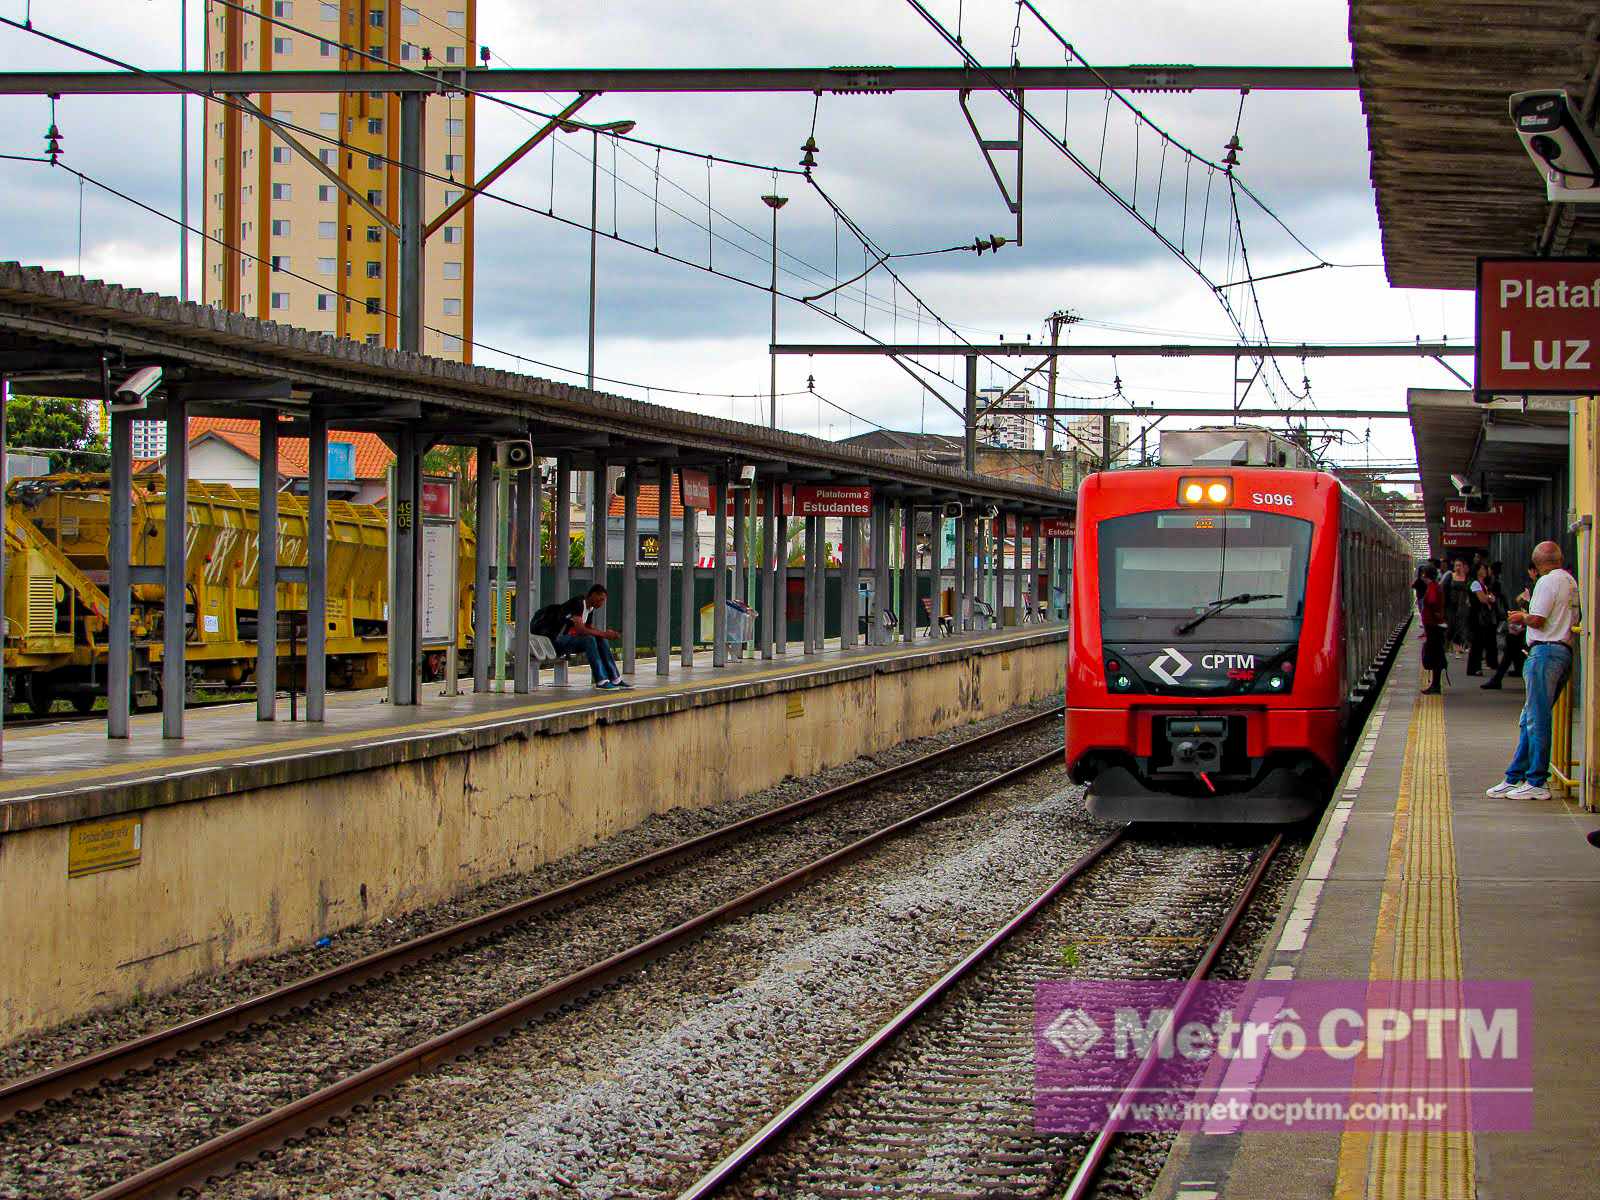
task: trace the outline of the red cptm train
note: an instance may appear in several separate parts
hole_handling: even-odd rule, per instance
[[[1079,492],[1071,644],[1067,683],[1066,757],[1073,779],[1088,784],[1088,806],[1096,815],[1115,820],[1288,823],[1319,813],[1340,770],[1362,702],[1410,614],[1413,550],[1392,526],[1332,475],[1295,467],[1299,449],[1262,430],[1190,431],[1163,439],[1163,460],[1186,464],[1097,474],[1086,478]],[[1225,465],[1245,459],[1284,465]]]

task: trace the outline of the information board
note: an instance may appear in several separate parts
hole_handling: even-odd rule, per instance
[[[1600,337],[1596,336],[1600,318],[1600,259],[1542,258],[1538,259],[1482,259],[1478,260],[1476,386],[1478,393],[1593,394],[1600,391]]]
[[[422,539],[420,641],[424,647],[448,646],[455,642],[458,592],[457,567],[457,524],[454,517],[456,481],[452,478],[427,478],[422,481]]]

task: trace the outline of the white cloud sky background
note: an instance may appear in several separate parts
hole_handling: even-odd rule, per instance
[[[972,339],[1042,337],[1045,315],[1057,307],[1086,320],[1070,337],[1083,342],[1232,340],[1224,313],[1200,280],[1103,196],[1056,150],[1031,133],[1027,150],[1025,244],[994,255],[910,258],[897,266],[930,305]],[[479,40],[514,66],[766,66],[832,64],[950,65],[950,52],[903,0],[820,6],[802,0],[597,0],[584,6],[530,0],[479,0]],[[601,237],[598,374],[620,380],[700,391],[765,393],[770,173],[719,166],[711,173],[718,268],[729,269],[760,286],[728,282]],[[883,247],[914,252],[1012,232],[1010,219],[951,95],[823,96],[817,111],[818,181]],[[1363,120],[1355,94],[1257,92],[1245,99],[1242,176],[1325,259],[1374,265],[1380,258]],[[1299,0],[1272,10],[1242,0],[1141,0],[1119,6],[1040,5],[1090,61],[1345,65],[1347,8],[1340,0]],[[580,373],[586,356],[587,231],[491,201],[479,201],[476,314],[480,341]],[[1264,316],[1275,341],[1471,340],[1471,295],[1389,289],[1381,269],[1322,270],[1259,285]],[[583,119],[634,118],[640,137],[753,162],[792,166],[811,127],[813,96],[603,96],[584,109]],[[66,162],[174,216],[177,211],[177,103],[170,98],[64,98],[57,106]],[[0,256],[75,271],[79,265],[77,181],[48,167],[0,161]],[[802,391],[813,374],[818,393],[885,426],[955,432],[957,420],[890,363],[869,358],[779,359],[779,391]],[[42,27],[147,67],[172,67],[178,61],[179,0],[33,0],[31,18]],[[178,289],[176,228],[87,188],[83,198],[82,271],[111,280],[172,293]],[[1063,359],[1063,393],[1101,397],[1120,374],[1125,395],[1138,403],[1226,403],[1232,396],[1231,359]],[[1402,407],[1407,386],[1457,386],[1442,368],[1426,360],[1311,360],[1308,368],[1315,402],[1338,407]],[[538,150],[497,184],[495,191],[542,210],[551,202],[551,154],[556,156],[555,212],[585,224],[588,214],[588,137]],[[621,156],[612,204],[611,155],[603,147],[600,228],[654,244],[653,152]],[[1177,139],[1219,158],[1235,121],[1237,94],[1139,96],[1136,101]],[[801,179],[783,176],[778,186],[792,201],[780,216],[780,246],[832,276],[834,219]],[[1097,156],[1103,99],[1098,93],[1030,95],[1029,106],[1085,154]],[[1007,0],[964,0],[964,37],[985,62],[1005,61],[1016,6]],[[38,154],[50,117],[49,101],[0,97],[0,153]],[[0,27],[0,52],[10,69],[95,68],[85,56]],[[1262,213],[1246,209],[1246,234],[1256,275],[1309,263]],[[703,224],[704,162],[663,156],[662,200]],[[478,102],[478,163],[489,165],[529,134],[528,117]],[[782,401],[780,423],[797,431],[840,437],[867,427],[807,396]],[[860,340],[799,306],[780,303],[781,339],[818,342]],[[1371,430],[1371,457],[1387,460],[1413,452],[1405,422],[1344,422],[1354,438]],[[651,391],[649,399],[746,420],[765,419],[759,399],[689,399]],[[663,211],[661,244],[703,263],[706,232]],[[876,337],[933,338],[903,295],[901,320],[875,310],[868,321]],[[1062,61],[1060,48],[1025,17],[1018,54],[1025,65]],[[198,101],[191,108],[191,221],[202,196]],[[1107,174],[1131,164],[1131,124],[1114,119]],[[1005,137],[1015,119],[992,97],[973,108]],[[190,0],[190,63],[200,61],[202,0]],[[860,270],[859,248],[847,233],[840,273]],[[871,276],[871,301],[889,307],[890,281]],[[0,14],[22,19],[26,0],[0,0]],[[541,93],[514,98],[549,111],[558,101]],[[1365,443],[1345,445],[1337,457],[1360,461]],[[953,26],[957,0],[931,7]],[[1282,371],[1298,389],[1298,360],[1282,360]],[[190,245],[196,295],[200,276],[198,238]],[[1099,322],[1151,331],[1148,335],[1091,327]],[[477,362],[516,366],[484,349]],[[779,285],[791,291],[811,289],[787,274]],[[861,321],[860,292],[843,304]],[[980,382],[1003,381],[986,362]],[[957,359],[942,361],[946,374],[960,374]]]

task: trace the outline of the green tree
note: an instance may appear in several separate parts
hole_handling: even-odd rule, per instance
[[[8,449],[19,452],[38,450],[62,452],[49,454],[50,471],[104,471],[110,468],[105,438],[94,435],[88,428],[88,409],[85,401],[73,398],[12,395],[6,407]]]

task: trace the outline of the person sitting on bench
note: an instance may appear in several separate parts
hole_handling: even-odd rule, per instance
[[[595,687],[603,690],[630,689],[634,686],[623,680],[608,642],[620,638],[620,632],[591,624],[606,602],[607,588],[597,584],[585,593],[562,604],[553,604],[543,609],[534,617],[532,633],[550,638],[557,653],[563,656],[582,652],[589,662]]]

